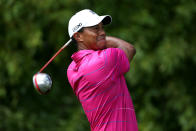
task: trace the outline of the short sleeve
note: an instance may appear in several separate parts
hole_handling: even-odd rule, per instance
[[[115,68],[118,72],[120,74],[124,74],[129,71],[130,67],[129,61],[125,53],[122,49],[116,48],[107,48],[106,51],[106,58],[108,63],[107,64],[108,68]]]

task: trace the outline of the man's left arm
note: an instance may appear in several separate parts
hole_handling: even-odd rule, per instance
[[[106,47],[109,48],[118,48],[122,49],[125,53],[127,57],[129,60],[130,61],[131,61],[136,53],[136,50],[133,45],[121,39],[115,37],[107,36],[106,39],[107,43],[106,41]]]

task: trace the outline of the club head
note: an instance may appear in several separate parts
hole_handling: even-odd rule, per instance
[[[33,78],[33,84],[36,91],[41,94],[47,94],[51,89],[52,85],[52,81],[49,75],[45,73],[38,73],[34,75]]]

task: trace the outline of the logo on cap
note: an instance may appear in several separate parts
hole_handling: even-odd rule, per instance
[[[73,31],[74,32],[83,25],[81,24],[83,23],[80,23],[77,25],[72,29]]]

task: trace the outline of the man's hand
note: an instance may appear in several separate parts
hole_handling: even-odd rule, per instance
[[[130,62],[133,58],[133,57],[136,53],[136,48],[135,50],[134,46],[127,42],[118,38],[109,36],[106,36],[106,41],[107,41],[106,43],[106,47],[109,48],[118,48],[122,49],[125,53],[127,57],[129,60]]]

